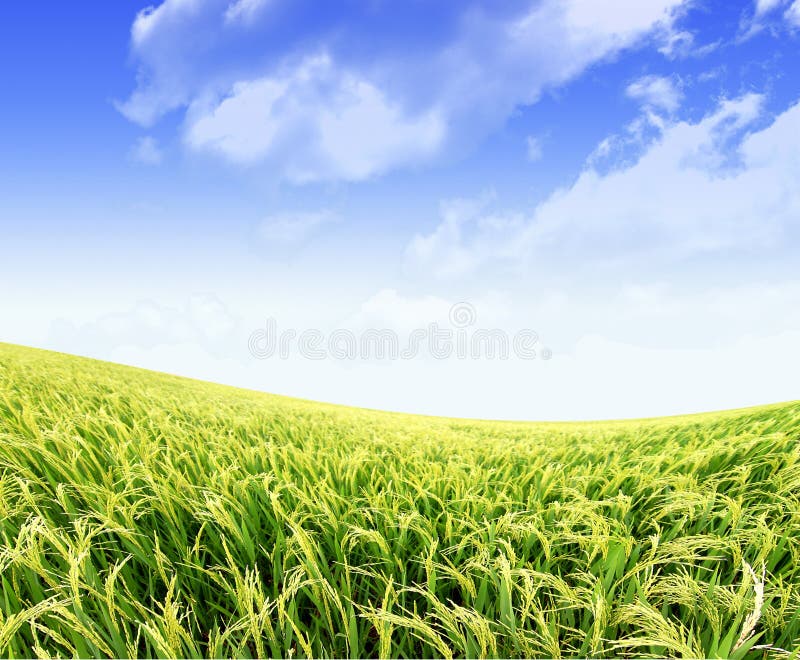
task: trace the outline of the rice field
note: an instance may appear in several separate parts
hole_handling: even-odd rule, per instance
[[[800,635],[800,402],[695,416],[619,422],[577,423],[482,422],[381,413],[289,399],[0,343],[0,655],[7,657],[611,657],[798,657]]]

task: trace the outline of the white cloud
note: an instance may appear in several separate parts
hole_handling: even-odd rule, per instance
[[[182,44],[185,26],[202,15],[209,5],[203,0],[165,0],[160,5],[147,7],[138,13],[131,27],[131,49],[139,64],[136,88],[126,101],[116,103],[117,109],[129,120],[146,127],[152,125],[166,113],[186,103],[189,97],[190,78],[189,73],[191,66],[183,61]]]
[[[380,329],[390,329],[396,332],[399,337],[406,337],[417,328],[427,328],[430,323],[447,324],[449,309],[455,303],[440,296],[429,295],[415,296],[404,295],[394,288],[381,289],[361,304],[358,310],[346,318],[340,325],[357,333],[371,328]]]
[[[135,91],[117,107],[130,120],[148,126],[173,109],[186,108],[186,143],[193,149],[211,151],[234,163],[268,163],[285,177],[296,182],[326,180],[361,180],[431,159],[456,143],[477,140],[501,124],[517,106],[534,102],[545,89],[558,86],[580,75],[587,67],[652,40],[662,45],[687,40],[673,25],[686,0],[618,0],[600,5],[592,0],[547,0],[531,3],[529,10],[515,16],[493,14],[494,9],[466,11],[454,19],[453,40],[407,54],[370,39],[372,51],[354,57],[340,53],[342,43],[361,41],[357,26],[345,28],[347,38],[315,38],[315,55],[289,45],[274,45],[280,35],[265,35],[265,54],[244,52],[234,34],[235,24],[259,25],[265,1],[165,0],[159,7],[141,12],[132,26],[132,53],[140,68]]]
[[[776,17],[782,17],[789,25],[790,29],[796,26],[800,26],[800,0],[755,0],[754,13],[750,16],[745,16],[741,22],[739,40],[744,41],[759,33],[768,27],[774,29],[777,25]],[[778,14],[777,10],[786,6],[785,11]]]
[[[787,21],[794,26],[800,28],[800,0],[795,0],[792,4],[786,11],[784,15]]]
[[[447,200],[440,205],[441,222],[432,234],[426,235],[416,235],[406,249],[406,260],[413,270],[421,268],[432,273],[436,277],[445,279],[458,277],[475,270],[489,259],[499,260],[512,259],[518,256],[519,244],[515,239],[525,227],[525,218],[519,214],[507,214],[491,213],[487,211],[494,195],[486,193],[479,198]]]
[[[666,57],[672,59],[679,57],[685,57],[691,52],[694,44],[694,35],[687,31],[674,30],[670,32],[666,38],[663,45],[658,50]]]
[[[675,85],[672,79],[665,77],[653,75],[648,75],[640,78],[630,84],[626,89],[627,96],[638,101],[647,108],[662,110],[672,113],[677,110],[682,99],[682,93]]]
[[[131,159],[137,162],[148,165],[157,165],[161,163],[163,158],[163,153],[158,144],[157,140],[150,136],[145,136],[139,138],[130,150],[129,155]]]
[[[761,285],[685,293],[649,287],[627,287],[596,300],[554,294],[537,300],[508,300],[505,307],[500,297],[474,300],[478,328],[529,328],[539,332],[541,345],[555,348],[550,361],[510,359],[412,359],[380,364],[373,361],[307,360],[293,352],[289,359],[254,360],[246,355],[247,333],[228,336],[226,324],[214,330],[211,342],[190,332],[169,330],[170,324],[163,321],[164,308],[138,311],[132,327],[93,335],[84,326],[80,342],[55,332],[47,346],[183,375],[306,398],[383,409],[454,416],[504,419],[599,419],[696,412],[796,399],[796,375],[800,367],[800,281],[777,286]],[[437,321],[446,324],[451,298],[407,295],[384,289],[368,299],[343,326],[357,332],[364,327],[395,329],[403,341],[410,330]],[[634,326],[640,341],[632,341],[623,331]],[[153,341],[154,328],[160,328],[167,340]],[[189,324],[201,326],[209,314],[200,314]],[[108,341],[108,337],[124,337],[124,341]],[[223,345],[217,338],[228,337]]]
[[[363,180],[392,168],[434,154],[443,137],[444,126],[437,112],[432,110],[418,116],[407,116],[397,105],[390,102],[378,88],[350,73],[336,70],[327,55],[307,59],[283,75],[236,83],[228,96],[207,110],[192,112],[185,141],[194,149],[210,149],[237,163],[253,164],[279,152],[289,179],[300,182],[330,179]]]
[[[126,310],[103,315],[94,320],[78,323],[65,319],[57,319],[52,324],[49,343],[59,349],[78,354],[99,357],[110,356],[119,348],[129,346],[139,347],[147,349],[163,345],[169,346],[188,342],[195,343],[213,354],[226,354],[230,349],[233,336],[237,328],[237,319],[214,294],[194,294],[189,297],[181,307],[163,305],[153,300],[143,300]]]
[[[257,232],[260,238],[270,246],[292,246],[300,244],[309,238],[316,230],[325,225],[336,221],[336,215],[328,210],[313,212],[305,212],[283,213],[269,216],[260,223]]]
[[[161,29],[166,25],[179,23],[187,17],[202,10],[204,4],[203,0],[165,0],[160,5],[147,7],[138,12],[131,29],[131,37],[134,46],[140,46],[146,43],[156,30]]]
[[[644,2],[637,0],[619,0],[606,4],[601,4],[591,0],[572,0],[556,4],[562,6],[569,30],[579,40],[595,41],[605,39],[611,39],[623,43],[641,37],[643,32],[650,30],[655,25],[660,25],[665,28],[671,24],[673,10],[682,3],[666,0],[649,0]]]
[[[255,20],[263,9],[268,6],[271,0],[234,0],[228,7],[225,12],[225,22],[232,23],[240,22],[248,24]]]
[[[452,287],[411,289],[377,281],[358,298],[348,286],[337,296],[335,270],[311,273],[307,285],[298,284],[299,276],[267,278],[247,265],[245,279],[218,277],[214,297],[204,296],[195,303],[163,290],[166,284],[153,281],[146,289],[150,302],[132,305],[130,292],[121,294],[123,273],[108,272],[105,293],[87,289],[87,296],[67,297],[49,276],[33,287],[36,268],[14,259],[0,263],[0,289],[26,268],[32,270],[23,287],[7,288],[2,338],[265,391],[383,409],[471,417],[531,419],[568,419],[657,415],[797,399],[797,374],[800,369],[800,283],[791,269],[792,282],[749,277],[746,285],[732,284],[727,276],[715,285],[693,273],[681,285],[677,268],[663,273],[663,280],[639,280],[637,272],[626,269],[619,281],[602,280],[602,269],[592,268],[591,278],[572,289],[526,278],[512,291],[513,280],[489,294],[460,280]],[[475,306],[479,328],[532,328],[553,352],[551,361],[428,359],[389,362],[306,360],[293,351],[291,359],[255,360],[247,354],[247,337],[270,316],[278,320],[278,330],[393,328],[405,339],[410,331],[437,321],[445,325],[451,304],[464,299]],[[753,148],[753,159],[769,159],[770,150],[784,147],[779,140],[769,140]],[[54,316],[70,319],[69,323],[54,324],[48,337],[43,337]],[[77,259],[75,250],[54,257],[58,263]],[[121,313],[105,314],[115,304]],[[146,258],[155,258],[149,245]]]
[[[786,2],[784,0],[755,0],[755,12],[756,16],[760,16],[770,12]]]
[[[578,294],[555,291],[506,296],[498,294],[469,298],[477,316],[473,329],[504,329],[510,337],[520,327],[539,332],[539,345],[553,347],[555,356],[549,362],[520,360],[511,355],[509,360],[427,360],[399,361],[383,369],[365,363],[331,364],[319,371],[337,384],[318,383],[318,398],[374,407],[436,414],[498,418],[561,419],[643,416],[707,410],[785,400],[796,397],[793,372],[800,364],[800,354],[792,347],[800,337],[800,281],[771,285],[766,283],[681,291],[670,285],[655,286],[629,285],[607,289],[600,299],[583,290]],[[366,327],[394,329],[403,343],[412,330],[436,322],[447,328],[449,307],[456,299],[427,295],[407,295],[391,289],[377,292],[343,326],[358,331]],[[305,391],[298,382],[293,391]]]
[[[528,136],[526,139],[526,153],[529,161],[534,162],[541,160],[543,156],[543,147],[541,138],[534,136]]]
[[[198,112],[189,124],[186,136],[186,143],[196,149],[213,149],[233,161],[240,163],[250,163],[256,161],[271,149],[274,141],[279,134],[279,123],[270,116],[272,106],[283,97],[289,85],[287,81],[264,79],[255,81],[235,83],[229,96],[205,112]]]
[[[637,47],[649,40],[661,43],[671,38],[676,17],[684,3],[679,0],[656,0],[645,2],[620,0],[610,3],[598,3],[591,0],[546,0],[532,5],[522,16],[494,23],[482,19],[468,23],[457,43],[445,51],[445,67],[441,70],[444,83],[443,99],[446,106],[466,110],[475,109],[496,121],[503,119],[519,105],[534,103],[544,90],[561,85],[577,77],[591,65],[604,61],[629,48]]]
[[[407,249],[409,267],[430,270],[442,277],[464,274],[487,264],[533,262],[554,252],[581,255],[581,261],[626,259],[679,258],[689,255],[738,248],[762,248],[776,244],[800,216],[800,190],[796,185],[800,172],[800,103],[793,105],[766,127],[754,131],[752,123],[761,118],[763,98],[753,94],[721,103],[716,111],[696,123],[680,121],[664,124],[659,136],[634,163],[602,174],[592,167],[585,170],[571,187],[559,190],[524,217],[508,213],[504,222],[487,222],[483,208],[461,204],[455,211],[445,205],[441,224],[429,235],[416,236]]]
[[[557,354],[549,361],[455,361],[444,366],[440,361],[412,360],[381,364],[340,361],[278,360],[242,362],[212,355],[195,344],[149,347],[122,346],[107,357],[119,362],[269,392],[376,409],[469,418],[532,420],[582,420],[653,416],[718,410],[796,399],[796,375],[800,367],[797,348],[800,332],[785,332],[728,343],[715,348],[653,349],[590,335],[580,341],[573,353]]]

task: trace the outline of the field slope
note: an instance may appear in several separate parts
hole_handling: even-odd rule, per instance
[[[625,422],[558,424],[481,422],[389,414],[299,401],[0,343],[0,656],[474,657],[645,656],[789,657],[800,641],[800,402],[703,415]]]

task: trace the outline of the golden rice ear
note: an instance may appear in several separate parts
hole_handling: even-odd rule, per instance
[[[743,622],[742,631],[737,641],[732,650],[735,651],[743,645],[754,633],[761,616],[764,603],[764,592],[766,568],[762,562],[761,579],[748,563],[743,561],[743,566],[752,581],[752,585],[755,598],[754,601],[753,610]]]

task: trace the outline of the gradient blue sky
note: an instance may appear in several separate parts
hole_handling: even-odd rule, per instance
[[[7,3],[0,11],[0,74],[4,97],[0,127],[1,340],[51,348],[280,393],[372,407],[461,416],[552,419],[668,414],[797,398],[796,375],[800,367],[800,0],[721,2],[698,0],[516,0],[508,2],[287,2],[283,0],[166,0],[159,4],[122,0],[78,3]],[[552,360],[336,361],[254,360],[247,350],[248,336],[272,317],[282,327],[410,330],[447,317],[449,306],[462,300],[475,306],[480,327],[536,329]]]

